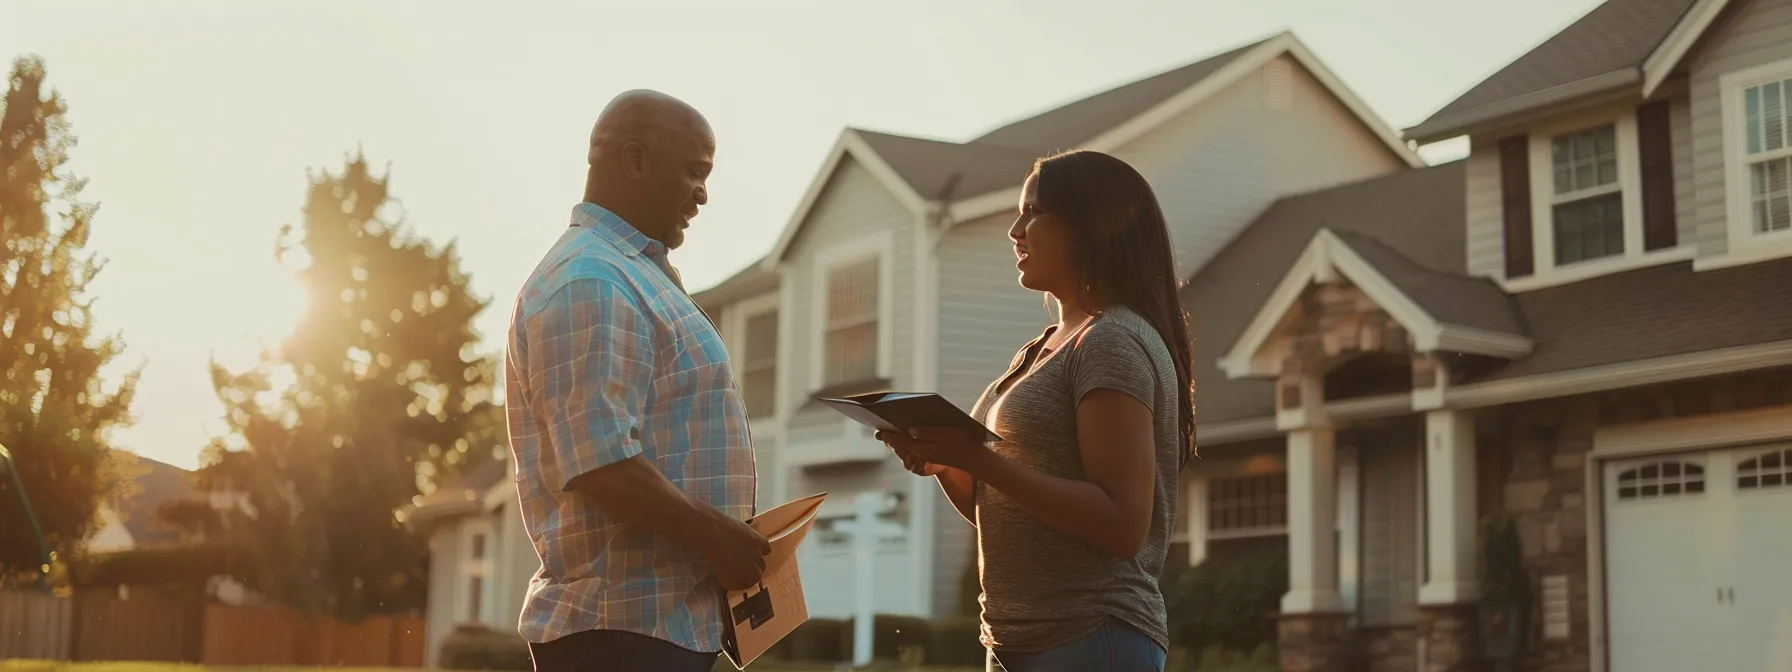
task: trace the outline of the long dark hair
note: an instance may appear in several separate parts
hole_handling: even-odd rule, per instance
[[[1166,219],[1149,183],[1129,164],[1111,155],[1080,149],[1039,159],[1034,166],[1039,207],[1070,225],[1077,239],[1076,271],[1080,288],[1095,306],[1119,304],[1136,311],[1152,325],[1171,353],[1177,378],[1179,420],[1184,446],[1178,468],[1198,453],[1195,444],[1195,386],[1192,369],[1193,344],[1188,334],[1187,315],[1177,294],[1182,281],[1177,277]]]

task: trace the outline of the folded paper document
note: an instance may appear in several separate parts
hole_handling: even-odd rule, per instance
[[[941,396],[933,393],[893,392],[881,392],[834,398],[816,397],[820,401],[859,423],[879,430],[905,433],[912,428],[925,426],[956,427],[982,433],[986,441],[1000,441],[1001,437]]]
[[[796,556],[797,547],[813,524],[826,496],[825,492],[794,500],[762,513],[747,522],[769,541],[771,549],[761,581],[747,590],[726,592],[728,611],[725,623],[724,651],[737,669],[742,669],[807,620],[808,616]]]

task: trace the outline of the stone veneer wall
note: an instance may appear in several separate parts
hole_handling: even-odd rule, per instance
[[[1527,652],[1522,669],[1553,672],[1588,670],[1592,661],[1589,641],[1588,538],[1585,485],[1586,453],[1591,450],[1594,430],[1599,426],[1750,410],[1792,402],[1792,368],[1780,368],[1743,374],[1514,405],[1483,412],[1477,424],[1478,442],[1504,447],[1503,509],[1515,517],[1525,564],[1531,577],[1534,605],[1528,626]],[[1545,610],[1552,608],[1543,592],[1545,577],[1566,577],[1567,636],[1544,637]]]

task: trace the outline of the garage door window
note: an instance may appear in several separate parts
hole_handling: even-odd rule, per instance
[[[1737,471],[1737,487],[1741,490],[1792,486],[1792,449],[1781,449],[1758,455],[1739,463]]]
[[[1618,500],[1642,499],[1690,494],[1702,494],[1705,490],[1705,468],[1699,464],[1679,461],[1661,461],[1647,464],[1623,471],[1618,476]]]

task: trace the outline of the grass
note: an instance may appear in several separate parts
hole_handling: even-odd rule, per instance
[[[9,659],[0,661],[0,672],[324,672],[417,672],[416,670],[395,668],[319,667],[217,667],[171,663],[132,662],[78,663],[69,662]],[[830,672],[837,668],[829,664],[810,664],[775,662],[768,661],[749,665],[746,672]],[[879,664],[869,669],[879,672],[982,672],[983,667],[946,667],[928,666],[914,668],[892,664]],[[734,670],[733,664],[723,662],[716,670]]]

